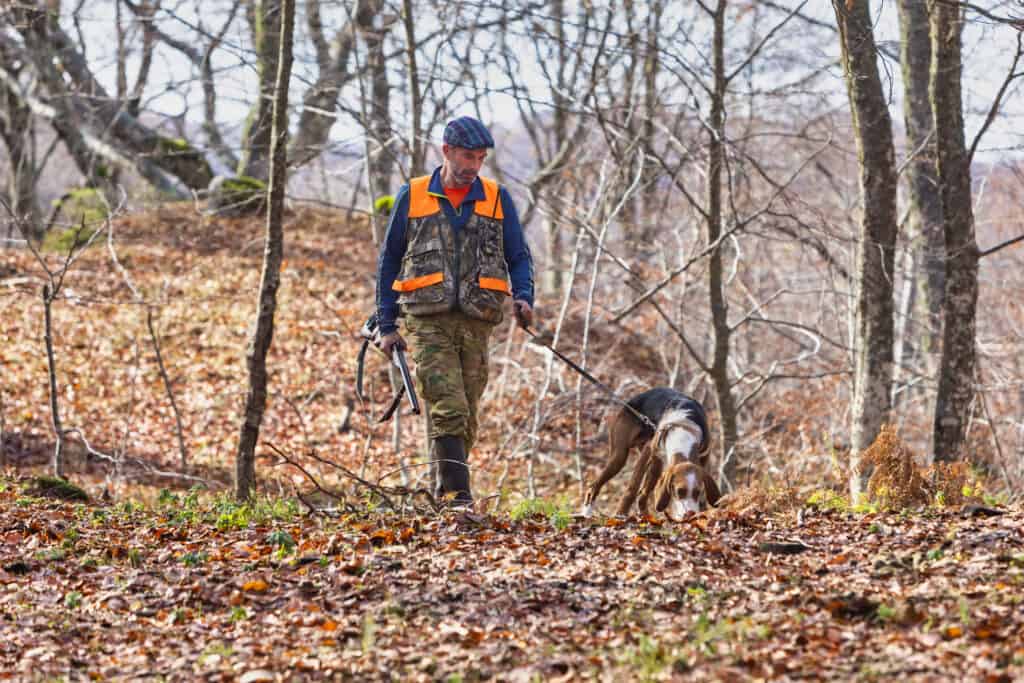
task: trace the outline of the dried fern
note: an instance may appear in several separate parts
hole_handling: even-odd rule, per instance
[[[980,490],[980,486],[966,487],[972,478],[969,466],[963,462],[938,462],[924,469],[918,466],[911,451],[899,438],[893,425],[884,425],[874,443],[863,453],[858,469],[861,474],[868,468],[873,468],[867,489],[869,499],[885,507],[898,509],[917,505],[933,503],[949,506],[961,505],[970,500],[977,500],[977,495],[966,495],[971,490]]]
[[[870,468],[872,472],[867,485],[867,492],[870,499],[887,508],[900,508],[929,503],[932,499],[932,489],[921,470],[914,461],[913,455],[907,446],[899,439],[895,426],[887,424],[882,427],[878,436],[868,449],[862,454],[857,470],[862,474]]]

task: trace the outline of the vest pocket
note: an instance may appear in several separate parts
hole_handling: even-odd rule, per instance
[[[407,254],[399,277],[393,282],[392,289],[401,293],[398,300],[399,304],[414,303],[434,303],[442,301],[444,297],[444,264],[443,253],[437,249],[432,249],[412,254]]]
[[[499,322],[502,317],[502,310],[505,299],[510,295],[510,290],[504,273],[488,272],[478,268],[475,275],[467,279],[462,291],[462,303],[464,310],[473,317],[493,322]]]

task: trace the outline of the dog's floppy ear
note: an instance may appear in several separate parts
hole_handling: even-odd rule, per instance
[[[703,471],[703,485],[708,504],[708,505],[712,507],[716,506],[721,497],[721,493],[714,478],[707,471]]]
[[[696,463],[704,470],[709,470],[711,451],[711,442],[712,438],[709,430],[702,430],[705,437],[703,441],[698,447]]]
[[[657,498],[655,509],[659,512],[663,512],[670,502],[672,482],[672,468],[665,471],[660,478],[657,484],[655,491]]]

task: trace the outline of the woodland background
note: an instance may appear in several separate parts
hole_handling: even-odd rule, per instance
[[[383,588],[400,572],[380,558],[407,550],[477,552],[495,539],[542,532],[536,517],[612,548],[656,546],[636,576],[677,575],[692,551],[717,557],[721,578],[677,580],[676,618],[700,601],[705,621],[681,624],[689,644],[627,637],[628,658],[609,659],[584,642],[545,676],[649,667],[653,676],[684,676],[721,641],[777,651],[780,628],[744,621],[755,608],[709,597],[736,571],[755,571],[740,548],[807,520],[803,509],[826,510],[816,559],[751,591],[749,600],[772,603],[773,586],[802,595],[796,576],[891,557],[944,608],[894,618],[871,590],[801,606],[840,619],[914,631],[911,653],[959,643],[972,627],[976,645],[995,642],[995,676],[1020,666],[1020,632],[1000,608],[972,620],[945,591],[922,579],[924,560],[959,578],[942,554],[980,533],[996,545],[979,575],[1019,574],[1019,531],[952,529],[956,518],[939,517],[927,533],[871,518],[889,506],[978,502],[1015,508],[1024,475],[1024,368],[1022,364],[1021,74],[1023,16],[1017,2],[801,2],[418,2],[49,0],[0,6],[0,240],[0,451],[7,476],[5,544],[56,544],[66,556],[5,563],[3,579],[85,556],[139,571],[142,538],[97,550],[82,523],[54,522],[56,516],[92,514],[61,503],[32,513],[31,497],[13,495],[24,476],[49,471],[72,479],[101,501],[129,505],[123,534],[133,534],[131,500],[153,506],[151,525],[196,524],[215,536],[235,528],[219,516],[246,500],[290,500],[296,510],[239,518],[251,540],[233,540],[252,572],[292,571],[305,553],[334,577],[314,592],[367,576],[351,592],[358,607],[307,625],[362,656],[334,670],[383,675],[395,661],[426,678],[468,671],[465,656],[497,631],[452,607],[466,592],[433,596],[457,614],[448,636],[462,654],[418,670],[408,653],[368,660],[378,622],[403,600]],[[497,331],[473,475],[480,512],[449,525],[424,514],[425,448],[421,421],[405,414],[386,426],[375,423],[395,381],[379,358],[370,359],[371,402],[360,404],[352,393],[359,327],[372,310],[376,247],[387,224],[374,202],[435,165],[444,122],[466,113],[490,123],[498,143],[484,171],[512,189],[535,255],[539,320],[547,339],[623,396],[657,385],[674,386],[702,400],[713,422],[716,473],[736,501],[692,528],[672,533],[651,518],[624,529],[568,521],[583,486],[602,464],[613,402],[506,322]],[[177,531],[157,537],[178,549],[146,560],[188,573],[234,557]],[[878,434],[899,475],[864,498],[858,463]],[[577,552],[553,531],[548,552],[503,545],[515,566],[561,565]],[[198,625],[194,603],[166,599],[121,616]],[[240,628],[263,612],[225,592],[200,604]],[[864,666],[827,626],[814,638],[838,660],[836,676],[856,675]],[[298,510],[348,514],[348,531],[331,533],[294,522]],[[517,664],[536,674],[528,648],[505,651],[479,678]],[[766,656],[737,664],[746,675],[779,677]],[[236,586],[239,596],[266,593],[265,572]],[[654,609],[658,586],[636,596],[604,595]],[[642,631],[658,621],[646,612],[619,617]],[[552,605],[572,604],[560,586],[544,585]],[[187,655],[199,672],[212,655],[201,649]],[[51,623],[47,605],[33,600],[40,625]],[[29,646],[10,645],[4,654],[19,662]],[[899,536],[923,543],[904,557]],[[272,647],[267,662],[287,661]]]

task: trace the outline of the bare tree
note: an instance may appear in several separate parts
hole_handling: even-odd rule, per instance
[[[736,483],[737,461],[735,449],[738,439],[736,407],[727,366],[730,353],[731,328],[728,320],[729,308],[725,295],[723,262],[721,244],[723,228],[722,185],[725,157],[725,99],[728,82],[724,58],[726,0],[719,0],[713,10],[712,67],[713,78],[710,96],[710,108],[707,122],[708,144],[706,169],[705,206],[704,210],[708,245],[714,245],[708,261],[708,288],[712,333],[712,356],[710,366],[710,377],[714,384],[719,413],[719,462],[725,479],[731,486]]]
[[[13,215],[19,220],[11,223],[26,227],[32,234],[24,236],[38,239],[41,226],[37,202],[36,183],[35,137],[31,109],[7,82],[0,81],[0,140],[7,149],[8,167],[7,187],[0,191],[0,198],[5,196]],[[0,61],[8,65],[7,70],[14,81],[18,81],[24,65],[8,54],[0,43]]]
[[[267,389],[266,358],[272,342],[283,249],[283,216],[285,188],[287,181],[288,96],[293,54],[293,40],[295,7],[294,0],[280,0],[279,53],[275,61],[277,68],[274,90],[270,147],[268,157],[270,161],[270,182],[264,255],[257,311],[246,359],[249,373],[249,383],[236,458],[235,495],[238,500],[251,499],[256,486],[255,463],[255,451],[266,403]]]
[[[851,496],[860,494],[866,473],[858,475],[860,455],[875,439],[890,413],[894,332],[894,258],[897,233],[896,204],[896,177],[891,121],[877,66],[877,50],[874,39],[870,6],[867,0],[851,3],[833,0],[840,36],[842,57],[858,154],[862,211],[855,272],[854,373],[854,395],[851,420]]]
[[[46,257],[38,248],[32,239],[27,239],[27,244],[42,272],[45,281],[41,291],[43,310],[43,344],[47,362],[47,375],[48,393],[51,422],[55,443],[51,464],[54,477],[65,478],[66,471],[66,440],[69,433],[76,430],[67,429],[62,421],[58,383],[57,359],[54,342],[54,327],[52,317],[53,306],[63,295],[63,290],[72,267],[79,258],[102,234],[103,230],[87,230],[84,222],[72,231],[69,245],[56,266],[51,266]],[[10,206],[0,200],[0,205],[17,224],[22,218],[14,214]],[[29,236],[31,230],[22,226],[21,233]],[[104,227],[109,230],[109,217]]]
[[[356,46],[357,26],[372,26],[374,18],[381,12],[383,0],[367,0],[355,4],[355,16],[351,16],[330,42],[325,35],[321,12],[321,0],[312,0],[306,3],[307,29],[316,54],[317,72],[315,80],[305,94],[295,136],[289,155],[295,165],[303,164],[319,156],[326,148],[330,132],[337,119],[338,98],[342,89],[351,79],[354,71],[350,65]]]
[[[114,164],[135,169],[152,184],[174,195],[176,188],[167,176],[176,178],[187,187],[195,189],[205,188],[213,176],[203,154],[187,144],[162,136],[127,111],[125,104],[109,94],[96,78],[85,56],[73,40],[59,25],[59,16],[42,3],[15,3],[0,10],[0,24],[12,29],[22,39],[18,43],[0,33],[0,40],[11,54],[32,64],[33,70],[45,90],[45,96],[22,89],[19,94],[35,113],[51,122],[91,186],[102,186],[108,173],[103,164]],[[11,85],[11,76],[0,65],[0,79]]]
[[[259,93],[249,113],[243,134],[242,153],[237,170],[238,174],[262,180],[268,179],[275,94],[277,63],[280,53],[280,25],[282,18],[281,0],[251,0],[246,9],[246,15],[250,23],[256,55]]]
[[[384,47],[385,37],[395,19],[390,17],[384,17],[368,12],[361,12],[356,15],[360,33],[363,37],[367,50],[366,71],[370,81],[368,93],[361,81],[363,109],[361,117],[366,133],[366,157],[369,200],[374,203],[379,196],[394,193],[391,186],[396,160],[394,149],[390,108],[391,98],[391,86],[388,79],[388,61]],[[383,234],[386,214],[376,209],[375,204],[371,209],[374,231],[374,244],[378,244]],[[370,110],[365,109],[368,101]]]
[[[523,224],[531,222],[539,205],[545,206],[539,214],[546,245],[545,272],[541,284],[542,290],[559,293],[565,284],[564,244],[566,225],[561,216],[570,208],[562,198],[571,177],[569,173],[590,120],[586,115],[572,113],[592,98],[599,84],[598,80],[589,78],[588,64],[595,64],[605,57],[607,41],[599,41],[593,53],[583,54],[572,49],[573,43],[586,44],[597,29],[598,13],[581,10],[575,18],[568,16],[564,0],[549,0],[547,21],[538,25],[538,32],[532,46],[545,83],[545,92],[529,92],[521,77],[522,60],[506,33],[501,34],[501,54],[515,99],[523,129],[530,141],[536,169],[525,182],[528,200],[522,215]],[[550,113],[543,111],[539,105],[550,108]]]
[[[942,206],[946,256],[944,307],[942,325],[942,345],[934,419],[933,452],[936,460],[951,461],[963,456],[967,437],[968,423],[974,397],[976,314],[978,295],[978,249],[975,236],[972,201],[970,159],[965,142],[961,85],[961,39],[964,15],[958,6],[936,0],[929,0],[932,54],[930,92],[936,137],[937,161]]]
[[[238,157],[225,141],[217,117],[217,90],[213,64],[214,54],[221,46],[229,29],[232,25],[243,0],[232,0],[226,18],[216,33],[208,34],[198,25],[195,40],[185,40],[171,35],[159,28],[156,23],[156,13],[162,9],[162,3],[141,2],[136,3],[131,0],[120,0],[130,8],[143,28],[143,58],[139,68],[140,75],[132,95],[128,102],[129,112],[137,112],[140,104],[141,90],[140,84],[144,85],[145,81],[142,74],[148,73],[147,60],[152,60],[155,42],[159,41],[187,58],[200,75],[203,95],[203,118],[202,129],[206,136],[206,143],[210,152],[218,156],[229,167],[238,167]]]
[[[411,111],[411,116],[407,142],[410,153],[410,176],[421,175],[425,170],[425,151],[421,135],[423,131],[423,107],[422,90],[416,49],[417,45],[414,14],[414,3],[410,0],[402,0],[402,18],[405,35],[405,48],[408,95]]]
[[[916,241],[913,251],[914,271],[911,276],[927,313],[926,323],[918,335],[909,330],[903,336],[904,357],[910,359],[912,340],[919,340],[924,347],[920,351],[930,353],[937,352],[945,274],[945,246],[942,225],[942,207],[935,159],[936,139],[928,93],[931,56],[928,11],[923,0],[899,0],[900,44],[900,58],[902,67],[904,100],[904,126],[906,130],[907,154],[906,169],[909,204],[909,219],[906,230],[911,239]],[[906,312],[909,327],[912,310]],[[915,277],[919,271],[923,274],[922,278]]]

